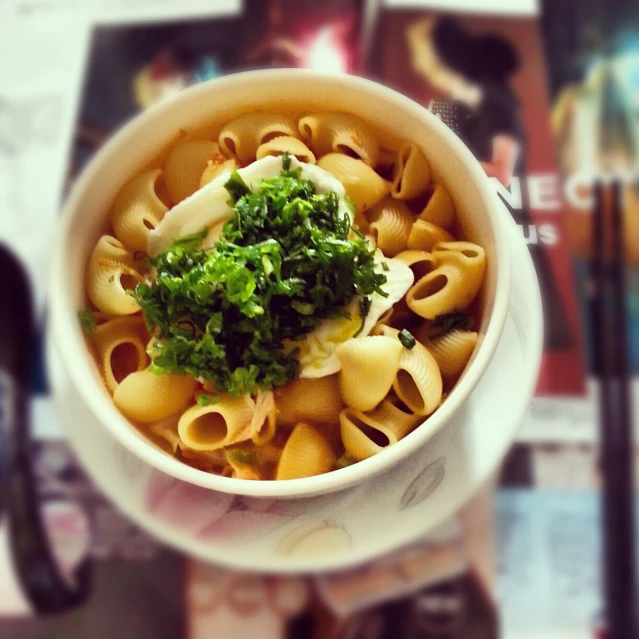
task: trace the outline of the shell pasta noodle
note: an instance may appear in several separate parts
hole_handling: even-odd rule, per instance
[[[240,167],[235,157],[228,159],[220,153],[212,159],[207,161],[207,165],[200,177],[199,187],[201,188],[221,175],[227,174]]]
[[[430,167],[421,150],[415,145],[411,143],[406,143],[399,148],[395,165],[391,193],[393,197],[403,200],[408,200],[416,197],[425,192],[430,180]]]
[[[451,227],[455,220],[455,206],[451,196],[445,188],[440,184],[436,184],[432,194],[424,208],[421,212],[418,217],[423,220],[430,223],[447,229]]]
[[[397,395],[415,415],[429,416],[441,403],[443,388],[441,372],[433,355],[420,343],[416,343],[411,350],[406,349],[402,352],[396,377],[393,383],[393,387]]]
[[[243,115],[227,123],[221,130],[218,140],[223,153],[228,157],[236,156],[243,167],[256,159],[256,153],[259,146],[274,138],[285,136],[297,138],[299,134],[295,121],[287,115],[271,112],[257,112]]]
[[[114,393],[113,400],[118,409],[131,420],[145,424],[161,421],[177,413],[184,408],[192,397],[197,385],[195,381],[187,376],[171,375],[157,375],[147,370],[131,373],[119,384]]]
[[[211,451],[248,440],[252,437],[250,426],[255,409],[255,403],[248,394],[238,398],[224,397],[219,403],[208,406],[194,405],[183,413],[178,424],[178,431],[181,439],[188,448],[201,451]]]
[[[343,443],[347,453],[356,461],[361,461],[374,455],[403,438],[419,423],[420,417],[414,414],[406,412],[399,407],[390,399],[386,399],[376,410],[367,413],[350,408],[344,409],[340,415],[340,429]]]
[[[466,309],[473,299],[472,290],[465,284],[463,271],[455,265],[447,264],[438,267],[418,281],[409,291],[406,297],[407,305],[412,312],[423,318],[433,320],[438,316]]]
[[[301,118],[299,122],[299,130],[302,136],[317,156],[323,156],[333,152],[344,154],[360,160],[373,168],[377,163],[379,156],[379,142],[373,129],[361,120],[345,113],[314,113]]]
[[[364,211],[372,207],[380,201],[390,191],[390,185],[369,166],[362,161],[339,153],[331,153],[322,157],[318,162],[318,166],[327,171],[342,183],[348,196],[353,202],[358,212]]]
[[[163,170],[157,169],[138,176],[125,185],[116,198],[113,205],[111,219],[115,235],[118,240],[131,249],[146,252],[147,248],[149,231],[157,226],[168,209],[167,205],[160,198],[157,191],[158,182],[162,179]]]
[[[441,242],[449,242],[454,241],[454,237],[444,229],[424,220],[418,219],[413,224],[408,236],[406,245],[408,249],[430,252],[435,246]]]
[[[429,352],[433,355],[440,369],[443,379],[447,382],[456,381],[465,369],[478,343],[478,336],[477,332],[457,330],[452,330],[441,336],[432,338],[424,344]]]
[[[137,269],[133,254],[125,248],[119,240],[110,236],[102,236],[98,242],[89,259],[86,282],[88,296],[98,310],[114,315],[128,315],[138,312],[140,308],[135,299],[127,294],[127,290],[133,289],[142,279]]]
[[[393,383],[399,364],[403,348],[399,341],[390,337],[380,336],[371,336],[358,340],[349,340],[340,345],[336,351],[341,363],[340,380],[340,389],[342,398],[347,405],[358,410],[366,411],[375,407],[386,397]]]
[[[417,282],[423,277],[434,270],[438,264],[437,260],[434,255],[428,252],[419,250],[406,250],[397,255],[396,258],[404,263],[411,268],[415,278],[415,282]]]
[[[275,404],[277,409],[278,421],[283,424],[292,424],[299,421],[310,421],[320,423],[336,423],[342,404],[337,374],[313,379],[302,378],[288,384],[275,393]]]
[[[463,308],[467,308],[478,294],[484,281],[486,266],[486,255],[483,248],[471,242],[442,242],[435,247],[433,254],[438,263],[444,266],[448,264],[459,267],[464,276],[464,298],[462,302]]]
[[[294,428],[282,452],[276,475],[276,480],[287,480],[318,475],[330,471],[335,461],[335,456],[327,439],[321,434],[320,429],[305,423],[299,423]]]
[[[312,164],[316,164],[316,158],[312,151],[299,139],[289,136],[280,136],[263,143],[256,149],[256,159],[261,159],[268,156],[279,156],[287,153],[295,157],[301,162]]]
[[[393,257],[407,248],[409,237],[413,227],[414,217],[404,202],[387,197],[367,212],[367,217],[370,221],[370,230],[376,241],[376,246],[382,250],[385,256]]]
[[[103,377],[108,390],[113,393],[121,382],[132,373],[146,368],[148,361],[146,350],[146,343],[148,339],[143,318],[138,316],[132,317],[126,316],[110,320],[96,327],[93,335],[93,339],[98,355]]]
[[[201,177],[209,162],[220,163],[223,157],[219,150],[219,146],[213,142],[205,140],[187,140],[177,144],[168,155],[165,164],[165,179],[168,192],[174,205],[185,199],[199,189]]]
[[[88,306],[78,316],[106,389],[120,413],[159,449],[200,472],[213,473],[235,481],[290,481],[336,471],[377,455],[422,426],[449,396],[481,340],[472,304],[483,288],[487,259],[484,249],[459,234],[453,199],[440,183],[432,185],[428,149],[411,140],[395,138],[348,113],[260,110],[173,136],[174,143],[159,151],[152,170],[145,169],[123,181],[86,263],[85,282]]]
[[[486,265],[485,251],[477,245],[469,242],[449,242],[438,244],[434,251],[433,255],[439,266],[421,279],[411,288],[406,297],[408,305],[412,311],[424,318],[429,319],[452,312],[465,310],[475,299],[483,283]]]

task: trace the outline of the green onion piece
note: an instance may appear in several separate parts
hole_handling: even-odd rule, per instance
[[[95,331],[96,327],[95,317],[94,313],[88,310],[78,311],[78,317],[82,327],[86,334],[91,335]]]
[[[221,396],[217,395],[202,393],[197,397],[197,403],[201,406],[208,406],[218,404],[221,400]]]
[[[402,329],[398,334],[398,338],[404,347],[410,350],[415,346],[416,340],[414,336],[406,329]]]

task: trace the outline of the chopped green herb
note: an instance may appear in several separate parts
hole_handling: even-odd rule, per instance
[[[215,395],[203,393],[199,394],[196,402],[201,406],[207,406],[214,405],[220,402],[222,398],[218,395]]]
[[[94,313],[88,310],[84,310],[79,312],[78,313],[78,317],[82,327],[85,332],[89,335],[93,334],[96,328],[95,316]]]
[[[234,203],[236,202],[244,196],[250,194],[251,192],[249,188],[246,184],[243,179],[237,171],[234,171],[225,185],[225,187],[232,199]]]
[[[251,450],[236,449],[232,449],[227,452],[229,458],[234,462],[238,464],[245,465],[254,465],[256,461],[256,456],[255,451]]]
[[[208,229],[205,228],[200,231],[187,235],[181,237],[176,239],[173,244],[171,248],[175,248],[179,247],[187,251],[191,249],[198,248],[208,233]]]
[[[463,312],[453,312],[451,313],[443,314],[438,316],[432,321],[431,328],[434,329],[433,335],[443,333],[453,329],[468,330],[472,329],[474,321],[470,314]]]
[[[398,338],[404,347],[410,350],[415,346],[416,340],[414,336],[406,329],[402,329],[398,334]]]
[[[232,216],[224,225],[220,238],[209,250],[200,248],[208,230],[175,240],[168,250],[150,260],[156,277],[151,283],[141,282],[132,293],[142,309],[149,328],[158,338],[151,370],[158,373],[186,374],[213,382],[217,391],[237,395],[279,386],[298,376],[298,350],[284,345],[303,338],[326,318],[350,316],[344,309],[355,296],[359,296],[362,325],[370,307],[372,294],[387,295],[382,288],[387,278],[376,265],[373,252],[361,234],[351,234],[351,220],[339,210],[339,199],[336,193],[317,194],[312,181],[301,179],[299,170],[290,170],[290,163],[278,177],[261,180],[259,191],[251,193],[239,174],[233,173],[225,186],[234,202]]]
[[[372,302],[369,296],[364,296],[360,301],[360,310],[361,322],[360,326],[357,331],[352,337],[356,337],[360,335],[364,327],[366,317],[368,316],[371,306]]]

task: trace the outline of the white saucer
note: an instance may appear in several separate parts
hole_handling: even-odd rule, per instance
[[[95,419],[74,390],[49,340],[49,364],[57,413],[75,452],[98,487],[134,522],[169,545],[200,559],[240,569],[273,572],[312,572],[342,569],[370,560],[417,539],[455,513],[498,466],[515,437],[534,392],[542,351],[542,318],[540,294],[535,271],[523,238],[512,222],[512,297],[503,336],[493,359],[481,381],[449,425],[442,429],[422,450],[368,483],[336,493],[294,500],[266,500],[218,493],[174,480],[159,473],[122,448]]]

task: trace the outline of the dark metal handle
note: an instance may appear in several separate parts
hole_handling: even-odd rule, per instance
[[[6,518],[10,537],[10,547],[16,573],[26,595],[38,614],[59,613],[81,603],[87,596],[90,580],[89,564],[85,561],[76,572],[73,584],[66,583],[59,571],[49,545],[41,515],[30,458],[31,444],[29,413],[29,388],[31,351],[34,337],[34,324],[30,292],[26,275],[16,259],[7,248],[0,244],[0,271],[3,280],[0,289],[0,516]]]

